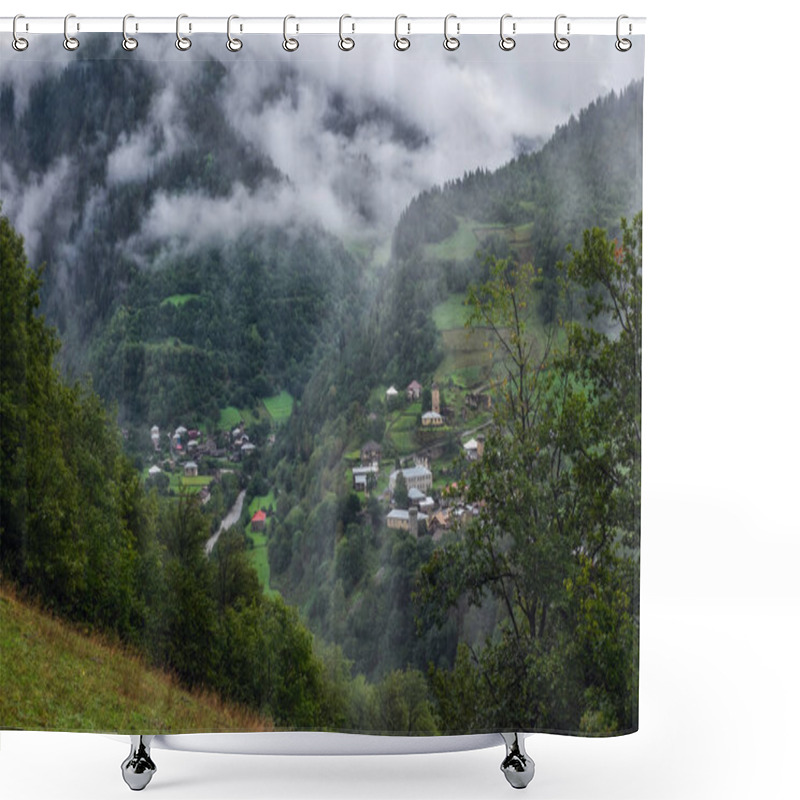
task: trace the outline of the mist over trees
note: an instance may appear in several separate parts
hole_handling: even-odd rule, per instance
[[[2,425],[0,571],[58,614],[119,638],[192,685],[259,711],[274,726],[405,732],[460,732],[514,726],[610,733],[633,728],[638,622],[641,216],[619,223],[641,208],[641,81],[597,100],[559,128],[543,146],[493,171],[478,166],[458,179],[427,189],[408,204],[382,249],[369,238],[347,240],[305,217],[284,224],[260,209],[293,192],[292,182],[226,113],[227,70],[216,60],[201,63],[197,85],[175,82],[175,126],[145,127],[165,86],[154,73],[124,62],[93,71],[82,47],[81,60],[33,85],[24,107],[8,87],[0,95],[0,109],[12,122],[0,154],[43,191],[58,181],[58,204],[46,205],[36,230],[35,253],[54,262],[35,273],[27,267],[22,240],[2,217]],[[375,474],[356,492],[350,470],[368,439],[382,448],[381,464],[406,465],[435,437],[420,428],[420,415],[432,409],[431,383],[449,352],[433,310],[466,294],[474,332],[494,336],[497,364],[510,365],[503,383],[488,374],[466,388],[485,383],[495,405],[485,410],[485,457],[467,464],[457,425],[437,438],[448,479],[481,513],[443,536],[387,528],[388,496]],[[146,433],[154,422],[167,429],[190,421],[220,440],[234,429],[222,412],[229,407],[259,445],[254,454],[235,464],[219,457],[209,504],[175,490],[171,475],[147,477],[146,464],[158,458]],[[422,151],[428,139],[399,113],[353,107],[333,93],[324,123],[336,137],[376,124],[396,145]],[[244,520],[223,533],[209,558],[204,545],[240,489],[269,509],[262,552],[269,585],[254,571],[254,543]],[[385,400],[384,389],[422,383],[418,404]],[[266,410],[265,400],[287,393],[292,409],[279,424]],[[283,75],[265,90],[264,108],[292,94]],[[90,165],[72,181],[61,181],[76,153]],[[400,510],[412,505],[402,479],[391,503]],[[116,117],[107,110],[111,96],[127,98]],[[197,218],[205,228],[187,236],[186,221]],[[87,92],[97,100],[76,112]]]
[[[284,389],[297,398],[302,394],[319,346],[346,327],[346,316],[355,313],[360,295],[357,265],[336,240],[317,230],[291,232],[272,230],[184,255],[174,254],[157,271],[142,271],[133,278],[124,305],[119,306],[92,348],[91,363],[98,391],[118,404],[123,419],[144,424],[153,420],[176,420],[194,415],[215,424],[220,409],[228,405],[250,407]]]
[[[555,318],[559,293],[556,266],[568,244],[577,245],[583,230],[596,226],[615,230],[621,214],[632,214],[641,209],[642,119],[643,83],[639,81],[594,101],[558,128],[539,151],[522,155],[494,172],[479,168],[454,181],[420,194],[402,214],[393,237],[393,254],[400,262],[421,260],[424,245],[442,241],[456,231],[459,216],[474,219],[483,224],[524,225],[531,227],[531,238],[520,258],[533,262],[542,272],[542,290],[538,302],[544,320],[551,323]],[[508,253],[496,252],[484,247],[484,254],[505,257]]]

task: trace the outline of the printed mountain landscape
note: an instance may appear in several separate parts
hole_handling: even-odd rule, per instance
[[[103,38],[35,72],[0,71],[0,200],[2,207],[2,493],[0,637],[17,647],[20,625],[9,611],[24,602],[130,649],[149,668],[246,713],[214,724],[227,728],[321,729],[414,734],[516,729],[611,734],[637,729],[641,331],[642,82],[633,68],[560,115],[524,109],[509,123],[472,111],[475,136],[464,136],[462,123],[431,124],[361,76],[362,93],[348,90],[355,73],[327,71],[320,59],[236,62],[211,56],[186,63],[125,59]],[[110,707],[82,718],[25,706],[24,692],[0,707],[0,727],[122,729],[133,723]],[[187,730],[204,724],[141,708],[142,728]]]

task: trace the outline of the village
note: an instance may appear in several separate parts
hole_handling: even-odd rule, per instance
[[[450,406],[443,402],[443,390],[435,380],[427,389],[413,379],[401,392],[394,385],[385,390],[383,398],[386,414],[396,430],[387,430],[382,444],[373,440],[366,441],[345,460],[351,490],[364,498],[377,496],[385,509],[385,523],[388,529],[408,532],[416,538],[427,534],[438,540],[444,532],[480,514],[482,503],[465,503],[449,462],[472,463],[482,458],[486,439],[479,431],[490,424],[491,396],[480,387],[469,391],[450,385],[448,395],[453,401]],[[257,452],[259,445],[252,441],[241,418],[233,428],[208,434],[199,427],[180,426],[164,432],[157,424],[149,428],[151,465],[142,474],[147,483],[168,495],[195,494],[203,506],[210,500],[212,487],[225,474],[240,472],[246,459]],[[263,533],[274,510],[272,504],[255,502],[245,518],[251,533]],[[263,445],[269,447],[275,443],[275,434],[271,433]],[[449,460],[444,457],[450,442]]]
[[[377,491],[383,503],[390,509],[384,519],[389,529],[407,531],[416,538],[427,534],[438,540],[443,532],[480,514],[481,503],[467,504],[461,496],[458,482],[444,483],[434,478],[433,465],[446,433],[452,433],[451,424],[456,416],[466,422],[468,410],[491,409],[491,396],[481,393],[467,393],[461,415],[443,404],[440,386],[435,381],[430,388],[430,410],[420,413],[417,439],[425,444],[417,452],[398,457],[387,466],[382,446],[374,441],[368,441],[361,446],[359,464],[350,468],[353,491],[366,496]],[[397,408],[399,403],[413,404],[419,401],[424,387],[414,379],[402,394],[392,385],[385,392],[386,407]],[[480,432],[459,444],[462,458],[467,462],[475,462],[483,457],[485,438]],[[440,436],[432,435],[437,430]]]
[[[155,424],[150,429],[153,463],[146,471],[147,479],[153,484],[169,493],[197,493],[201,504],[209,502],[213,482],[220,479],[222,474],[235,472],[244,459],[255,453],[257,448],[246,432],[244,423],[240,423],[233,430],[220,432],[213,437],[205,434],[198,428],[190,428],[180,425],[172,432],[164,432]],[[268,445],[274,444],[274,434],[268,438]]]

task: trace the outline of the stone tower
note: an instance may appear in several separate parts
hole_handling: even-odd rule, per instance
[[[431,410],[435,413],[440,414],[440,395],[438,383],[433,383],[431,389],[431,395],[432,408]]]
[[[418,510],[416,506],[411,506],[408,510],[409,532],[414,538],[418,538]]]

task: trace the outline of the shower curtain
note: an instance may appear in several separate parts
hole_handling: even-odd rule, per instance
[[[165,733],[205,731],[326,731],[414,736],[511,731],[611,735],[637,730],[640,518],[643,39],[626,51],[613,34],[575,37],[462,37],[357,35],[293,36],[237,36],[146,35],[123,47],[117,34],[40,35],[19,51],[4,43],[0,52],[0,202],[2,206],[2,419],[0,563],[0,728]]]

